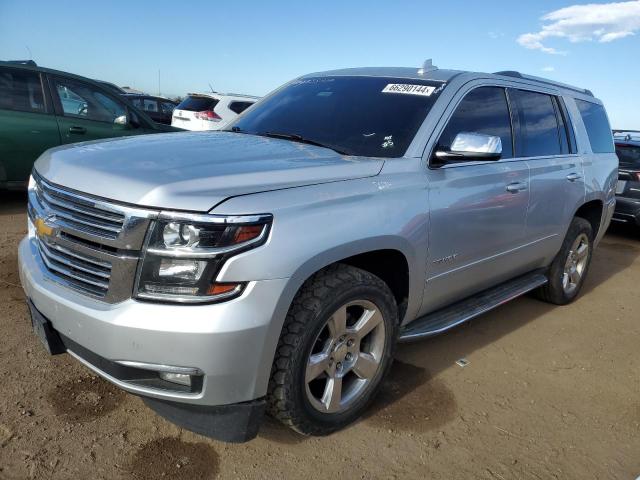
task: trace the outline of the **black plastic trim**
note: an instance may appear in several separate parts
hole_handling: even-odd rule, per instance
[[[266,409],[266,400],[262,398],[247,402],[217,406],[208,406],[180,403],[157,399],[149,397],[142,397],[145,404],[160,416],[181,427],[196,433],[218,440],[231,443],[244,443],[256,437]]]

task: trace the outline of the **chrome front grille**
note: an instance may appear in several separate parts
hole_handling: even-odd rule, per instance
[[[65,189],[51,184],[34,172],[29,191],[28,214],[33,226],[29,231],[35,254],[42,258],[41,267],[47,278],[74,290],[109,303],[116,303],[130,298],[133,292],[136,270],[149,222],[158,215],[158,211],[133,208]]]
[[[43,180],[39,179],[36,194],[40,203],[46,210],[60,219],[74,229],[109,238],[117,238],[123,228],[125,217],[123,213],[100,206],[94,201],[64,191],[49,184]]]
[[[39,250],[43,261],[49,271],[63,278],[79,290],[85,291],[90,294],[100,297],[105,297],[108,292],[112,266],[110,262],[103,261],[82,255],[55,244],[49,246],[46,241],[39,240],[37,244]]]

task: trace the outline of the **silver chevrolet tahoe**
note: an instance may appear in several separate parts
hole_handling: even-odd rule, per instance
[[[35,331],[51,354],[65,352],[120,388],[142,397],[159,414],[192,431],[228,441],[245,441],[255,436],[265,411],[302,434],[325,435],[344,427],[364,413],[390,369],[396,342],[417,340],[444,331],[532,290],[544,301],[560,305],[573,301],[582,287],[594,249],[607,228],[614,210],[618,160],[603,104],[586,90],[510,71],[487,74],[437,69],[427,62],[423,68],[361,68],[311,74],[293,80],[251,107],[224,131],[168,134],[82,143],[49,150],[36,162],[28,190],[29,233],[19,246],[19,268]]]

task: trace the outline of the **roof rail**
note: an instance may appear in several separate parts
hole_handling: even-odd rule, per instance
[[[495,75],[506,76],[516,78],[534,81],[543,84],[555,86],[585,94],[593,97],[594,95],[590,90],[577,87],[560,82],[555,81],[535,76],[523,74],[517,71],[500,71],[493,74]]]
[[[640,131],[636,130],[613,130],[613,135],[615,140],[630,141],[640,141]]]
[[[10,61],[6,61],[6,63],[11,64],[21,65],[25,65],[37,67],[37,65],[35,61],[31,60],[8,60]]]
[[[523,78],[522,74],[520,72],[516,71],[501,71],[497,72],[494,72],[494,75],[497,75],[506,76],[518,78]]]

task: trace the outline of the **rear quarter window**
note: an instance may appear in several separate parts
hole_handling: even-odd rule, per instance
[[[615,150],[611,128],[605,111],[603,106],[601,105],[578,99],[575,99],[575,101],[586,129],[593,153],[613,153]]]
[[[9,69],[0,69],[0,109],[39,113],[45,113],[45,108],[44,97],[39,75],[34,72]]]
[[[236,101],[229,103],[229,109],[234,112],[238,114],[241,114],[245,110],[251,106],[255,102]]]

